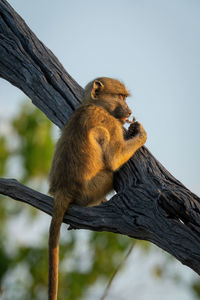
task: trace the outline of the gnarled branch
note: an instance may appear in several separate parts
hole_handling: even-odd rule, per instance
[[[184,264],[200,274],[200,199],[186,188],[167,171],[151,154],[146,148],[142,147],[115,175],[115,189],[118,193],[111,200],[97,207],[87,208],[71,205],[64,218],[64,222],[70,224],[72,228],[84,228],[99,231],[104,230],[123,234],[134,238],[147,240],[152,242],[173,255]],[[61,128],[81,101],[83,90],[70,76],[64,69],[52,52],[43,45],[31,31],[20,17],[5,0],[0,0],[0,76],[19,88],[32,100],[34,105],[38,107],[57,125]],[[14,180],[0,179],[0,193],[7,195],[17,200],[25,202],[51,215],[52,207],[52,198],[22,185]]]

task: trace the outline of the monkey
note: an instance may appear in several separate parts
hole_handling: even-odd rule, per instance
[[[60,230],[64,215],[67,210],[70,203],[74,203],[83,206],[91,206],[98,205],[106,201],[106,195],[113,190],[113,178],[114,172],[130,159],[137,150],[146,143],[147,135],[143,127],[139,122],[133,121],[128,130],[129,135],[129,139],[124,139],[123,126],[132,113],[126,102],[129,93],[123,83],[116,79],[105,77],[99,77],[86,85],[84,92],[83,101],[80,107],[74,112],[65,126],[63,127],[61,135],[56,145],[49,175],[49,193],[54,197],[52,218],[49,233],[49,272],[48,295],[48,300],[56,300],[58,291],[59,240]]]

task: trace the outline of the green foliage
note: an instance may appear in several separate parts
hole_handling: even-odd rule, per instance
[[[19,113],[14,119],[12,123],[12,130],[10,138],[6,134],[0,137],[0,176],[6,175],[6,166],[9,159],[15,158],[14,163],[17,158],[21,157],[23,162],[21,174],[16,174],[18,178],[22,178],[24,182],[39,178],[40,183],[47,178],[52,156],[54,144],[52,137],[52,123],[40,111],[29,104],[24,104]],[[1,234],[4,244],[0,241],[0,286],[4,280],[12,270],[18,267],[23,266],[33,279],[26,294],[30,294],[29,299],[38,299],[36,291],[42,286],[46,294],[47,278],[47,260],[48,254],[46,246],[41,248],[29,247],[19,244],[14,244],[11,253],[9,247],[4,246],[11,243],[9,236],[6,238],[5,230],[13,218],[17,218],[24,211],[29,211],[30,223],[35,221],[30,217],[37,214],[32,214],[39,211],[25,205],[21,204],[1,196],[0,206]],[[23,289],[28,287],[16,277],[16,284],[13,284],[13,289],[17,288],[18,290]],[[7,300],[12,298],[12,292],[5,291]],[[15,299],[23,299],[23,294],[16,292]],[[14,147],[11,145],[14,139]],[[26,296],[24,300],[28,298]]]
[[[11,261],[11,260],[4,249],[2,241],[2,239],[0,239],[0,284],[5,273],[8,269],[10,267]]]
[[[192,285],[192,287],[197,298],[198,299],[200,299],[200,280],[195,280]]]
[[[13,128],[17,134],[20,141],[18,149],[19,154],[23,157],[23,165],[25,173],[23,180],[24,181],[30,180],[30,178],[39,177],[45,178],[48,173],[54,145],[51,134],[51,130],[52,126],[51,122],[43,115],[43,113],[36,108],[34,108],[29,104],[25,104],[22,108],[20,114],[13,121]]]
[[[75,269],[74,271],[66,273],[60,277],[60,295],[59,299],[63,300],[70,299],[81,299],[81,297],[85,295],[87,289],[95,284],[97,280],[101,280],[108,281],[121,261],[123,256],[123,252],[126,252],[129,247],[131,242],[132,242],[129,238],[124,236],[106,232],[100,233],[92,232],[90,236],[89,244],[91,250],[92,248],[92,253],[88,253],[90,262],[90,268],[83,272],[83,271]]]
[[[6,166],[7,160],[9,156],[9,152],[8,147],[6,142],[6,138],[4,136],[0,136],[0,175],[1,177],[4,173],[5,175],[6,170]]]

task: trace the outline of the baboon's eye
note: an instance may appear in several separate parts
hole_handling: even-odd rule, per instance
[[[125,101],[126,100],[126,96],[122,94],[119,94],[119,97],[120,99]]]

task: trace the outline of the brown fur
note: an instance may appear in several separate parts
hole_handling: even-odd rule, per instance
[[[119,80],[103,77],[90,82],[86,87],[82,106],[75,111],[69,121],[62,130],[62,134],[57,144],[54,155],[50,175],[50,187],[49,191],[54,197],[54,204],[49,241],[49,300],[57,300],[58,265],[59,233],[63,218],[68,206],[72,202],[84,206],[97,205],[104,201],[106,194],[112,190],[113,184],[113,172],[120,168],[146,141],[146,133],[141,124],[137,122],[130,126],[135,127],[135,136],[126,141],[123,136],[123,125],[126,119],[132,113],[124,100],[129,94],[125,87]]]

